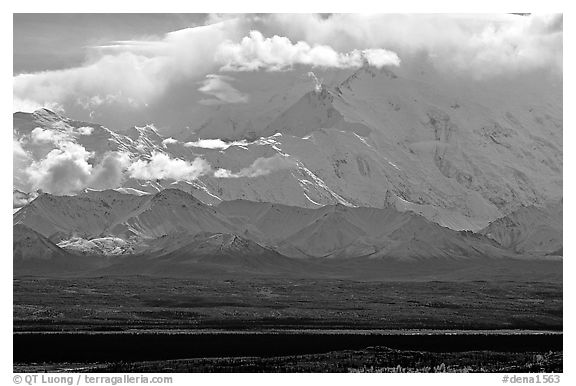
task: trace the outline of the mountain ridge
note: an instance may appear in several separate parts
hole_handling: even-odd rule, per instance
[[[283,155],[295,161],[292,167],[270,171],[257,177],[216,178],[211,172],[192,180],[148,179],[125,178],[120,187],[152,193],[171,187],[183,189],[210,204],[242,198],[311,208],[338,203],[355,206],[384,207],[392,205],[398,209],[414,211],[433,221],[456,230],[480,230],[493,221],[524,205],[539,205],[562,198],[562,118],[561,87],[553,82],[535,85],[518,77],[510,80],[477,82],[473,88],[467,82],[458,82],[423,63],[418,66],[375,69],[367,65],[355,71],[325,71],[317,76],[327,80],[316,90],[302,81],[306,76],[297,71],[274,77],[265,73],[261,84],[253,86],[258,97],[242,106],[199,106],[206,123],[164,143],[170,134],[150,126],[113,130],[94,124],[74,120],[43,110],[34,114],[16,113],[14,117],[15,137],[33,157],[41,157],[49,150],[48,144],[32,144],[30,132],[37,127],[67,136],[94,154],[94,162],[98,162],[110,151],[125,151],[132,160],[149,160],[154,152],[190,162],[197,157],[205,159],[215,170],[221,168],[235,172],[249,167],[260,159]],[[238,141],[228,143],[222,148],[206,148],[200,143],[205,139]],[[92,135],[80,135],[77,130],[84,126],[92,128]],[[252,79],[253,74],[236,74],[241,78]],[[188,145],[189,141],[199,141],[200,145]],[[283,87],[294,83],[294,88]],[[265,107],[272,100],[273,106]]]

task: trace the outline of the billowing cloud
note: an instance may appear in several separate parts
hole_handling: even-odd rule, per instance
[[[479,14],[458,15],[454,14],[333,14],[328,17],[310,14],[274,14],[261,19],[262,31],[281,31],[286,36],[313,44],[328,44],[338,50],[349,50],[359,47],[383,47],[398,53],[405,63],[411,56],[425,54],[438,69],[448,72],[457,71],[477,78],[500,75],[513,75],[519,71],[546,70],[562,72],[563,15],[536,15],[522,16],[506,14],[489,15]],[[378,61],[377,55],[373,60]]]
[[[45,144],[49,143],[56,144],[67,141],[71,141],[74,135],[87,136],[92,134],[94,129],[93,127],[66,128],[64,131],[49,129],[45,129],[41,127],[35,127],[30,133],[30,139],[33,143],[38,144]]]
[[[89,182],[89,186],[96,189],[110,189],[120,187],[125,177],[124,172],[130,164],[130,159],[127,153],[110,152],[105,155],[100,163],[93,168]]]
[[[69,137],[66,134],[56,130],[44,129],[40,127],[36,127],[31,131],[30,135],[32,142],[37,143],[57,143],[61,141],[65,140]]]
[[[396,54],[402,61],[402,69],[410,76],[411,66],[417,71],[431,66],[458,81],[470,82],[498,77],[515,77],[534,72],[534,82],[550,81],[547,75],[562,76],[563,15],[519,15],[383,14],[336,14],[325,16],[306,14],[273,14],[269,15],[218,15],[207,19],[211,24],[172,32],[159,37],[135,37],[131,40],[115,41],[95,47],[86,47],[86,63],[71,68],[16,75],[13,79],[14,110],[19,111],[33,111],[41,107],[62,111],[78,119],[97,120],[112,128],[153,122],[173,133],[197,119],[194,104],[241,103],[251,96],[249,91],[222,77],[218,70],[286,70],[299,67],[332,68],[353,67],[365,62],[377,67],[396,62]]]
[[[60,143],[58,148],[54,149],[47,154],[45,158],[39,161],[35,161],[25,170],[34,189],[40,189],[57,194],[66,194],[79,191],[88,185],[92,171],[92,166],[88,161],[93,155],[82,146],[71,142]]]
[[[162,39],[138,40],[113,42],[106,45],[90,48],[90,61],[76,68],[15,75],[13,84],[14,100],[14,108],[18,110],[27,107],[25,111],[32,111],[49,103],[64,103],[66,110],[75,104],[89,111],[105,104],[122,105],[127,108],[140,108],[145,107],[162,95],[171,86],[187,79],[199,79],[215,68],[213,58],[214,48],[227,39],[238,37],[244,33],[243,20],[236,18],[205,26],[184,29],[166,34]]]
[[[221,71],[254,71],[258,70],[279,71],[288,69],[298,64],[315,67],[334,68],[356,68],[362,66],[366,61],[375,66],[380,67],[387,65],[392,65],[396,66],[400,64],[400,60],[395,53],[384,49],[373,49],[361,50],[355,49],[347,53],[340,53],[327,45],[311,45],[304,41],[293,43],[286,37],[276,35],[266,39],[260,31],[252,31],[238,43],[230,41],[223,42],[218,48],[215,55],[217,62],[222,63]]]
[[[191,162],[180,159],[172,158],[163,153],[154,152],[149,160],[137,160],[128,167],[128,173],[131,178],[147,180],[160,179],[189,180],[194,180],[201,176],[210,172],[211,168],[209,163],[203,159],[198,157]]]
[[[131,178],[147,180],[162,179],[193,180],[212,171],[211,167],[205,160],[198,158],[191,162],[180,159],[175,159],[163,153],[153,153],[149,161],[140,159],[132,162],[128,154],[120,152],[111,152],[104,154],[100,162],[94,163],[94,154],[86,150],[82,145],[68,141],[58,142],[57,147],[50,151],[45,157],[38,161],[33,161],[16,141],[14,147],[14,157],[18,160],[22,159],[28,165],[24,171],[29,185],[27,185],[29,191],[39,189],[55,194],[73,194],[87,187],[98,189],[118,188],[125,178]]]
[[[222,75],[209,74],[203,82],[201,87],[198,90],[208,95],[215,97],[217,99],[202,99],[199,103],[210,105],[228,103],[246,103],[248,100],[248,95],[242,93],[229,83],[235,80],[231,77]]]
[[[170,155],[159,151],[153,152],[149,159],[139,159],[128,153],[120,151],[111,151],[104,153],[93,152],[76,142],[79,135],[91,135],[94,129],[90,127],[70,128],[47,128],[37,127],[31,131],[30,135],[21,135],[14,130],[13,144],[14,188],[26,192],[40,190],[55,194],[73,194],[85,188],[104,189],[119,188],[126,179],[155,180],[194,180],[205,175],[220,178],[258,177],[280,170],[297,168],[298,164],[294,159],[278,154],[274,156],[258,158],[250,165],[236,172],[224,169],[215,170],[204,158],[197,157],[192,160],[174,158]],[[195,142],[184,143],[184,147],[197,147],[223,150],[233,146],[243,147],[260,142],[236,141],[227,142],[221,139],[201,139]],[[181,142],[173,138],[167,138],[162,141],[163,146]]]
[[[40,158],[36,158],[24,149],[22,140],[15,140],[13,145],[15,188],[27,191],[33,191],[39,189],[56,194],[73,194],[84,188],[89,187],[100,189],[115,188],[122,184],[124,171],[130,163],[129,157],[126,153],[111,152],[105,153],[99,162],[95,159],[95,154],[86,150],[82,145],[75,143],[69,133],[50,129],[35,128],[31,133],[29,140],[30,145],[49,145],[47,152]],[[80,135],[89,135],[92,131],[92,127],[82,127],[73,131]]]
[[[271,157],[261,157],[257,159],[249,166],[240,170],[239,172],[235,173],[226,169],[219,169],[214,172],[214,176],[217,178],[231,178],[250,177],[252,178],[267,175],[275,171],[290,169],[298,169],[298,162],[291,158],[280,154],[277,154]]]

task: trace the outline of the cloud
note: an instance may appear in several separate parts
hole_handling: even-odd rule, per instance
[[[143,108],[164,94],[168,88],[187,79],[198,79],[214,69],[215,65],[212,59],[215,47],[223,41],[241,36],[244,32],[242,19],[236,18],[209,25],[185,29],[169,33],[160,39],[133,40],[113,42],[109,44],[90,48],[90,60],[81,66],[67,69],[15,75],[13,84],[14,108],[32,111],[48,103],[60,103],[65,105],[66,110],[75,105],[90,110],[105,104],[122,105],[126,108]]]
[[[85,188],[106,189],[119,187],[126,177],[146,180],[163,179],[186,180],[193,180],[212,171],[207,161],[197,158],[191,162],[180,159],[174,159],[163,153],[153,153],[149,161],[140,159],[132,162],[128,154],[121,152],[109,152],[104,154],[99,162],[95,163],[95,154],[86,150],[82,145],[68,141],[57,142],[57,148],[53,149],[41,160],[36,161],[31,158],[16,140],[14,146],[14,153],[15,165],[27,165],[23,176],[26,183],[18,185],[25,187],[27,191],[41,189],[52,194],[73,194]]]
[[[47,154],[45,158],[39,161],[35,161],[25,170],[34,189],[42,189],[49,192],[57,194],[67,194],[79,191],[87,186],[92,172],[92,165],[87,162],[93,155],[82,146],[71,142],[65,142],[60,144],[58,148],[54,149]]]
[[[13,98],[13,112],[32,112],[44,108],[46,108],[54,112],[63,113],[64,109],[62,105],[56,102],[45,101],[41,102],[22,96],[18,96],[15,94]]]
[[[54,194],[74,194],[85,188],[108,189],[120,187],[127,178],[146,180],[159,180],[166,179],[191,181],[203,176],[212,176],[218,178],[238,178],[242,177],[253,178],[269,174],[277,170],[293,169],[298,167],[297,161],[279,154],[268,158],[264,157],[256,159],[252,164],[236,173],[226,169],[214,170],[207,161],[199,157],[192,160],[173,158],[169,155],[161,152],[153,152],[149,159],[133,159],[129,153],[118,151],[102,153],[88,151],[84,146],[75,142],[75,138],[70,134],[85,135],[92,132],[92,127],[82,127],[72,130],[45,129],[38,127],[31,131],[31,135],[25,135],[20,138],[18,132],[14,131],[13,144],[14,188],[26,192],[34,191],[39,189]],[[257,142],[238,141],[228,142],[221,139],[201,139],[197,141],[185,143],[186,147],[200,147],[214,149],[226,149],[232,146],[246,146]],[[180,142],[173,138],[166,138],[161,142],[165,145]],[[35,152],[39,147],[43,151]]]
[[[94,129],[93,127],[66,128],[62,131],[51,129],[45,129],[41,127],[35,127],[30,133],[30,139],[32,143],[39,144],[44,144],[48,143],[57,144],[67,141],[72,141],[75,135],[88,136],[92,134]]]
[[[110,152],[105,154],[101,162],[93,168],[88,185],[93,188],[98,189],[110,189],[120,187],[125,177],[124,172],[130,164],[130,159],[127,153]]]
[[[18,208],[22,207],[26,205],[35,199],[39,194],[39,192],[33,192],[27,193],[15,190],[13,192],[13,208]]]
[[[13,139],[13,152],[14,156],[23,157],[28,157],[28,154],[21,144],[23,143],[14,136]]]
[[[179,141],[171,137],[164,139],[162,142],[163,147],[165,148],[168,146],[166,145],[175,144],[179,142]]]
[[[36,127],[31,131],[30,135],[32,142],[37,143],[58,143],[69,138],[66,134],[56,130],[44,129],[40,127]]]
[[[31,186],[28,180],[28,176],[25,171],[27,167],[31,164],[33,160],[31,155],[24,149],[21,140],[17,139],[15,134],[13,140],[13,180],[14,188],[25,191],[31,191]]]
[[[327,45],[311,45],[304,41],[299,41],[293,44],[289,38],[276,35],[270,38],[265,38],[261,32],[253,30],[238,43],[227,41],[223,42],[218,48],[215,55],[216,60],[223,64],[221,71],[254,71],[258,70],[279,71],[288,69],[296,65],[308,65],[313,67],[334,68],[356,68],[362,66],[366,60],[370,62],[369,58],[377,59],[369,63],[379,67],[386,65],[399,65],[400,61],[397,55],[393,52],[382,49],[353,50],[347,53],[340,53]]]
[[[411,65],[419,66],[423,59],[450,76],[459,75],[462,81],[482,80],[493,77],[513,77],[537,71],[534,82],[547,78],[539,75],[562,76],[563,15],[518,15],[386,14],[336,14],[325,16],[306,14],[273,14],[269,15],[217,15],[207,19],[213,24],[175,31],[160,37],[135,37],[131,40],[109,42],[99,46],[86,48],[86,62],[73,68],[16,75],[13,79],[14,111],[33,111],[41,107],[62,111],[79,119],[93,120],[97,118],[110,128],[153,122],[169,129],[179,129],[195,119],[193,105],[199,101],[203,104],[242,103],[246,96],[234,87],[231,81],[219,75],[218,70],[286,70],[300,66],[323,68],[355,67],[365,62],[375,66],[397,63],[397,57],[402,58],[402,67],[408,71]]]
[[[249,100],[248,95],[242,93],[231,85],[229,82],[235,81],[232,77],[221,75],[209,74],[203,82],[201,87],[198,90],[208,95],[213,96],[218,99],[203,99],[198,103],[207,104],[240,103],[245,103]]]
[[[257,159],[249,166],[240,170],[239,172],[234,173],[226,169],[219,169],[214,172],[214,177],[219,178],[235,178],[248,177],[252,178],[267,175],[275,171],[291,169],[298,169],[298,162],[291,158],[278,154],[271,157],[261,157]]]
[[[31,191],[39,189],[56,194],[73,194],[87,187],[99,189],[116,188],[122,184],[124,170],[130,165],[130,158],[126,153],[108,152],[102,155],[100,162],[96,160],[95,153],[87,151],[82,145],[74,142],[69,132],[64,132],[39,128],[35,128],[30,135],[30,144],[51,144],[51,149],[39,159],[35,159],[29,152],[24,149],[22,141],[15,140],[13,145],[15,186],[26,191]],[[80,135],[88,135],[94,129],[90,127],[80,127],[73,132]]]
[[[93,127],[80,127],[75,130],[78,134],[86,136],[88,136],[92,134],[94,129]]]
[[[228,143],[227,143],[220,139],[200,139],[196,141],[187,142],[183,145],[186,147],[194,147],[210,149],[225,149],[229,147]]]
[[[172,158],[163,153],[154,152],[149,161],[143,160],[137,160],[128,167],[128,172],[131,178],[146,180],[161,179],[186,180],[190,181],[195,179],[210,172],[211,168],[209,163],[203,159],[198,157],[191,162],[185,160]]]
[[[369,65],[377,68],[381,68],[385,66],[392,65],[398,66],[400,63],[400,61],[397,54],[393,52],[387,50],[379,49],[368,49],[362,51],[362,55],[365,60]]]
[[[274,14],[261,19],[261,28],[265,31],[281,31],[287,36],[313,44],[329,44],[337,50],[348,50],[360,47],[372,48],[383,47],[398,53],[404,62],[419,55],[425,54],[437,68],[448,72],[457,71],[479,78],[489,76],[512,75],[519,71],[550,70],[557,73],[562,71],[563,15],[537,15],[523,16],[503,14],[492,15],[476,14],[470,15],[442,14],[333,14],[328,17],[309,14]]]
[[[196,141],[187,142],[183,145],[186,147],[194,147],[210,149],[219,149],[223,150],[228,148],[232,146],[245,146],[250,144],[247,140],[237,141],[226,142],[221,139],[200,139]]]

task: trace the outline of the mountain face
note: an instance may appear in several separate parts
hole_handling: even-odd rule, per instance
[[[400,212],[391,208],[382,209],[362,207],[354,208],[338,204],[315,209],[309,209],[273,204],[238,201],[222,202],[217,208],[235,223],[251,224],[252,232],[285,256],[313,258],[342,258],[364,256],[402,260],[410,260],[422,258],[480,257],[484,256],[497,257],[509,256],[510,254],[485,237],[466,232],[458,232],[434,223],[412,212]]]
[[[57,246],[41,235],[29,228],[20,224],[16,224],[13,229],[13,245],[14,261],[23,261],[21,262],[37,259],[47,261],[54,259],[63,258],[67,257],[69,254]]]
[[[410,277],[412,271],[427,277],[443,277],[454,270],[467,275],[477,272],[480,278],[492,269],[511,269],[521,262],[530,266],[548,255],[557,255],[563,239],[547,238],[558,222],[543,220],[542,212],[520,211],[493,223],[481,233],[453,230],[439,225],[414,212],[386,208],[354,207],[338,204],[314,208],[307,208],[243,200],[225,201],[216,206],[206,205],[188,193],[175,189],[166,189],[154,194],[139,195],[111,190],[87,190],[75,196],[54,196],[44,193],[14,213],[14,264],[16,273],[28,275],[108,274],[119,275],[133,274],[193,277],[228,274],[233,275],[278,275],[300,277],[379,278]],[[556,219],[561,207],[552,205],[548,219]],[[512,222],[516,225],[513,229],[501,227]],[[535,227],[538,219],[543,226]]]
[[[23,224],[50,239],[57,242],[74,236],[81,237],[90,237],[105,236],[108,228],[123,220],[125,216],[131,213],[150,199],[147,195],[141,197],[119,193],[111,190],[101,192],[89,191],[73,196],[55,196],[47,193],[42,194],[15,214],[13,220],[14,224]]]
[[[118,255],[135,254],[175,256],[185,254],[195,257],[217,253],[222,257],[251,255],[251,259],[263,254],[270,254],[298,258],[351,258],[365,256],[396,259],[433,258],[502,257],[511,254],[486,237],[452,230],[434,223],[415,213],[398,211],[392,208],[383,209],[345,206],[340,204],[313,209],[241,200],[224,202],[217,206],[207,206],[188,193],[175,189],[167,189],[152,195],[139,196],[113,191],[88,191],[76,196],[55,196],[43,194],[14,214],[14,226],[24,226],[58,243],[59,247],[81,254]]]
[[[230,106],[198,106],[198,119],[189,131],[163,133],[152,126],[110,129],[96,124],[76,121],[47,110],[14,114],[14,137],[34,161],[40,160],[54,148],[54,142],[32,141],[32,130],[39,128],[84,147],[95,166],[111,152],[124,152],[133,161],[150,159],[155,152],[171,158],[192,161],[198,157],[207,161],[213,170],[225,169],[231,172],[226,176],[207,173],[195,178],[157,178],[141,179],[125,175],[116,186],[95,187],[130,189],[134,192],[155,193],[168,187],[186,191],[206,204],[215,205],[223,201],[243,199],[310,208],[339,204],[351,207],[391,208],[417,213],[431,221],[455,230],[477,230],[523,206],[541,206],[562,199],[562,88],[560,82],[547,79],[494,79],[474,82],[460,80],[437,71],[424,63],[420,66],[378,70],[367,66],[355,71],[333,71],[320,74],[325,83],[314,88],[302,81],[302,73],[267,76],[250,90],[254,96],[249,103]],[[280,159],[290,159],[290,165],[270,166],[262,173],[244,174],[240,172],[265,159]],[[36,188],[26,184],[25,167],[15,170],[14,186],[26,195]],[[237,140],[217,149],[194,145],[198,139]],[[130,232],[150,232],[149,237],[160,233],[148,228],[144,216],[139,223],[125,224]],[[91,219],[91,227],[101,220]],[[163,142],[170,135],[176,140]],[[228,229],[211,229],[226,233]],[[249,78],[253,74],[237,74]]]
[[[21,224],[18,224],[13,226],[13,266],[14,274],[23,275],[56,274],[79,272],[84,272],[98,268],[101,264],[101,257],[94,257],[90,259],[84,259],[65,250],[59,247],[37,232]]]
[[[185,232],[192,233],[229,231],[233,226],[212,207],[205,205],[191,195],[176,189],[167,189],[152,195],[135,195],[123,193],[112,190],[83,192],[75,196],[55,196],[48,194],[43,194],[15,214],[13,220],[14,224],[23,224],[56,242],[74,238],[91,239],[112,236],[124,239],[150,239],[173,233]]]
[[[480,233],[496,241],[505,248],[513,250],[518,253],[545,253],[551,255],[562,255],[563,251],[563,207],[562,202],[541,208],[532,206],[520,208],[506,216],[491,223],[485,228]]]

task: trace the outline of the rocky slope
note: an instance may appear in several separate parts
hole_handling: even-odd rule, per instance
[[[530,206],[521,208],[513,212],[506,216],[495,221],[481,231],[482,234],[496,241],[505,248],[513,250],[518,253],[536,253],[554,255],[563,255],[563,204],[561,202],[541,207]]]
[[[235,245],[245,247],[248,254],[259,255],[253,249],[262,247],[288,257],[307,258],[352,258],[366,256],[404,260],[433,258],[504,257],[511,254],[486,237],[468,232],[458,232],[434,223],[415,213],[398,211],[392,208],[383,209],[345,206],[340,204],[313,209],[241,200],[224,202],[217,206],[205,205],[188,193],[175,189],[167,189],[155,194],[139,196],[111,191],[88,191],[76,196],[55,196],[43,194],[15,214],[13,221],[15,225],[24,225],[51,239],[67,250],[88,254],[103,254],[107,255],[172,253],[176,247],[193,238],[205,242],[224,239],[235,241],[227,244],[227,248]],[[193,256],[198,250],[187,245],[186,250]],[[213,234],[228,235],[213,239]]]
[[[58,274],[78,272],[85,272],[96,269],[102,266],[103,259],[97,255],[90,258],[84,258],[71,253],[59,247],[40,234],[29,228],[20,224],[13,226],[13,268],[14,274],[19,275]]]

